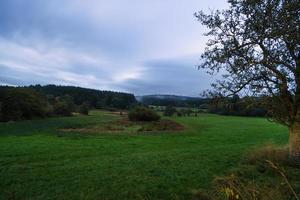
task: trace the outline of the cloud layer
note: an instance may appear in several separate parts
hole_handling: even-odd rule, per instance
[[[134,93],[138,95],[145,94],[161,93],[187,95],[196,95],[202,90],[208,88],[212,78],[196,69],[199,57],[204,48],[206,39],[202,35],[205,30],[193,17],[193,13],[199,10],[222,8],[226,6],[225,0],[210,1],[191,0],[187,1],[179,0],[145,0],[141,1],[135,0],[112,0],[108,1],[94,0],[53,0],[49,1],[33,0],[1,0],[0,5],[0,84],[18,85],[39,84],[50,84],[75,85],[86,87],[109,90],[119,90]]]

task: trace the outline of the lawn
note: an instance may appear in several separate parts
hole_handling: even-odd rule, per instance
[[[209,189],[214,177],[223,175],[237,164],[250,149],[270,143],[285,145],[288,139],[287,129],[281,126],[261,118],[232,117],[207,114],[198,115],[198,117],[172,117],[186,128],[182,131],[137,133],[135,129],[127,129],[122,132],[112,134],[110,131],[98,133],[63,132],[64,128],[78,128],[98,126],[112,123],[122,117],[100,111],[93,111],[90,116],[77,116],[66,118],[53,118],[38,120],[18,122],[0,123],[0,199],[154,199],[187,199],[191,197],[192,191],[200,188]]]

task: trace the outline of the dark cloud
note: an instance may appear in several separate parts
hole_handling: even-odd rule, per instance
[[[201,91],[209,88],[211,83],[215,79],[203,71],[199,70],[196,65],[198,60],[197,55],[193,56],[190,56],[175,58],[156,60],[148,61],[144,64],[147,70],[144,74],[148,74],[140,79],[126,81],[126,88],[128,88],[132,91],[135,91],[140,94],[170,94],[189,95],[193,96],[198,95]]]
[[[203,32],[202,28],[192,16],[195,11],[205,8],[224,7],[226,0],[210,1],[191,0],[187,1],[175,0],[158,1],[148,0],[143,1],[131,0],[112,0],[108,1],[96,0],[53,0],[49,1],[37,0],[0,0],[0,84],[26,85],[38,83],[45,84],[49,83],[74,85],[102,89],[121,90],[141,94],[162,93],[196,95],[203,89],[208,87],[210,79],[204,72],[200,72],[196,70],[197,59],[203,49],[205,41],[201,36]]]

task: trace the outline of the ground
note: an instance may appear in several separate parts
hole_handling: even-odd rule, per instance
[[[121,116],[101,111],[94,111],[88,116],[79,116],[18,122],[0,123],[0,199],[186,199],[191,198],[193,191],[200,189],[209,189],[215,176],[223,176],[238,163],[252,149],[272,143],[279,146],[287,144],[288,138],[288,132],[286,128],[262,118],[233,117],[208,114],[202,114],[197,117],[177,117],[171,118],[184,126],[184,130],[168,131],[138,131],[140,125],[130,126],[120,131],[94,128],[112,124],[119,120],[123,120]],[[88,128],[94,130],[86,132],[80,130]]]

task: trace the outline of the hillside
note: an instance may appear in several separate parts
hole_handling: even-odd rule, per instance
[[[92,107],[96,108],[111,107],[116,108],[120,108],[124,109],[129,107],[131,105],[136,103],[136,100],[133,94],[125,93],[124,92],[106,91],[99,90],[86,88],[71,86],[49,85],[42,86],[40,85],[32,85],[30,86],[18,87],[0,86],[0,102],[4,97],[6,92],[10,89],[18,89],[23,88],[32,89],[44,95],[50,101],[58,97],[62,97],[67,95],[71,97],[76,105],[80,105],[86,102]]]

